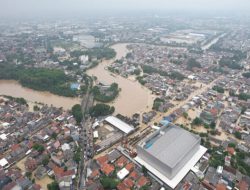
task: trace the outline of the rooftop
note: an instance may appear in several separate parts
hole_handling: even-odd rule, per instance
[[[179,127],[175,126],[171,126],[165,129],[161,130],[160,129],[160,133],[158,133],[152,137],[150,137],[143,142],[145,143],[142,143],[143,148],[149,153],[162,162],[172,168],[196,145],[199,141],[200,139],[201,138]]]
[[[135,129],[130,125],[129,125],[123,121],[117,118],[118,117],[111,116],[109,116],[104,120],[120,130],[127,134],[133,131]]]

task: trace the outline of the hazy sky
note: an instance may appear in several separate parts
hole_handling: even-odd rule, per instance
[[[0,17],[18,17],[27,16],[50,15],[73,14],[86,13],[90,14],[94,14],[98,12],[112,12],[112,10],[119,11],[134,10],[150,10],[154,11],[163,10],[170,11],[168,10],[189,11],[197,10],[202,11],[219,11],[221,10],[226,11],[230,11],[232,10],[240,12],[241,11],[250,11],[250,0],[0,0]]]

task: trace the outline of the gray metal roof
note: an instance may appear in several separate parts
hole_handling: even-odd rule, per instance
[[[191,151],[200,139],[201,138],[179,127],[175,126],[171,126],[164,131],[163,130],[164,134],[158,136],[151,146],[145,150],[151,154],[156,158],[165,164],[172,168],[183,159],[188,152]]]

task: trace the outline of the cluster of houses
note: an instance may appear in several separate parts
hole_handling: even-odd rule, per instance
[[[79,159],[77,156],[79,150],[78,145],[80,131],[75,120],[70,113],[54,107],[40,106],[39,111],[29,112],[29,111],[26,105],[21,105],[13,100],[9,100],[4,98],[5,99],[1,99],[0,114],[0,127],[1,154],[0,165],[1,169],[8,173],[15,169],[16,172],[22,174],[22,177],[27,181],[25,186],[17,179],[14,180],[11,176],[3,176],[3,178],[8,177],[8,179],[0,189],[11,189],[17,185],[20,190],[27,189],[40,189],[35,185],[34,181],[41,185],[39,182],[46,178],[50,182],[56,181],[61,189],[65,190],[74,188],[74,181],[76,177]],[[47,188],[47,184],[42,184]]]
[[[145,176],[140,168],[128,158],[116,149],[114,149],[108,153],[97,158],[93,162],[89,168],[89,172],[87,180],[87,189],[92,190],[103,189],[102,179],[107,178],[113,179],[113,180],[117,181],[116,189],[121,190],[138,189],[152,186],[153,184],[156,185],[155,182],[152,182],[149,176]],[[159,189],[159,183],[156,189]]]

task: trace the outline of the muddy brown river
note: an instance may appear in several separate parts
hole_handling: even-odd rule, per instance
[[[116,110],[116,113],[120,113],[125,115],[130,116],[135,113],[143,112],[151,109],[153,102],[153,97],[148,89],[144,87],[136,81],[129,79],[127,79],[117,75],[114,75],[106,69],[114,60],[104,60],[96,67],[92,69],[87,71],[87,75],[96,76],[99,81],[106,84],[110,84],[114,82],[118,83],[119,87],[121,91],[118,97],[112,102],[109,104],[115,106]],[[28,88],[22,87],[18,82],[10,80],[0,80],[0,95],[7,95],[15,97],[22,97],[31,102],[40,102],[48,105],[52,105],[56,107],[62,107],[65,109],[70,109],[75,104],[80,103],[80,98],[69,98],[55,95],[51,93],[47,92],[36,91]],[[116,44],[111,47],[117,52],[116,58],[114,59],[119,59],[126,55],[128,51],[126,47],[128,44]]]

